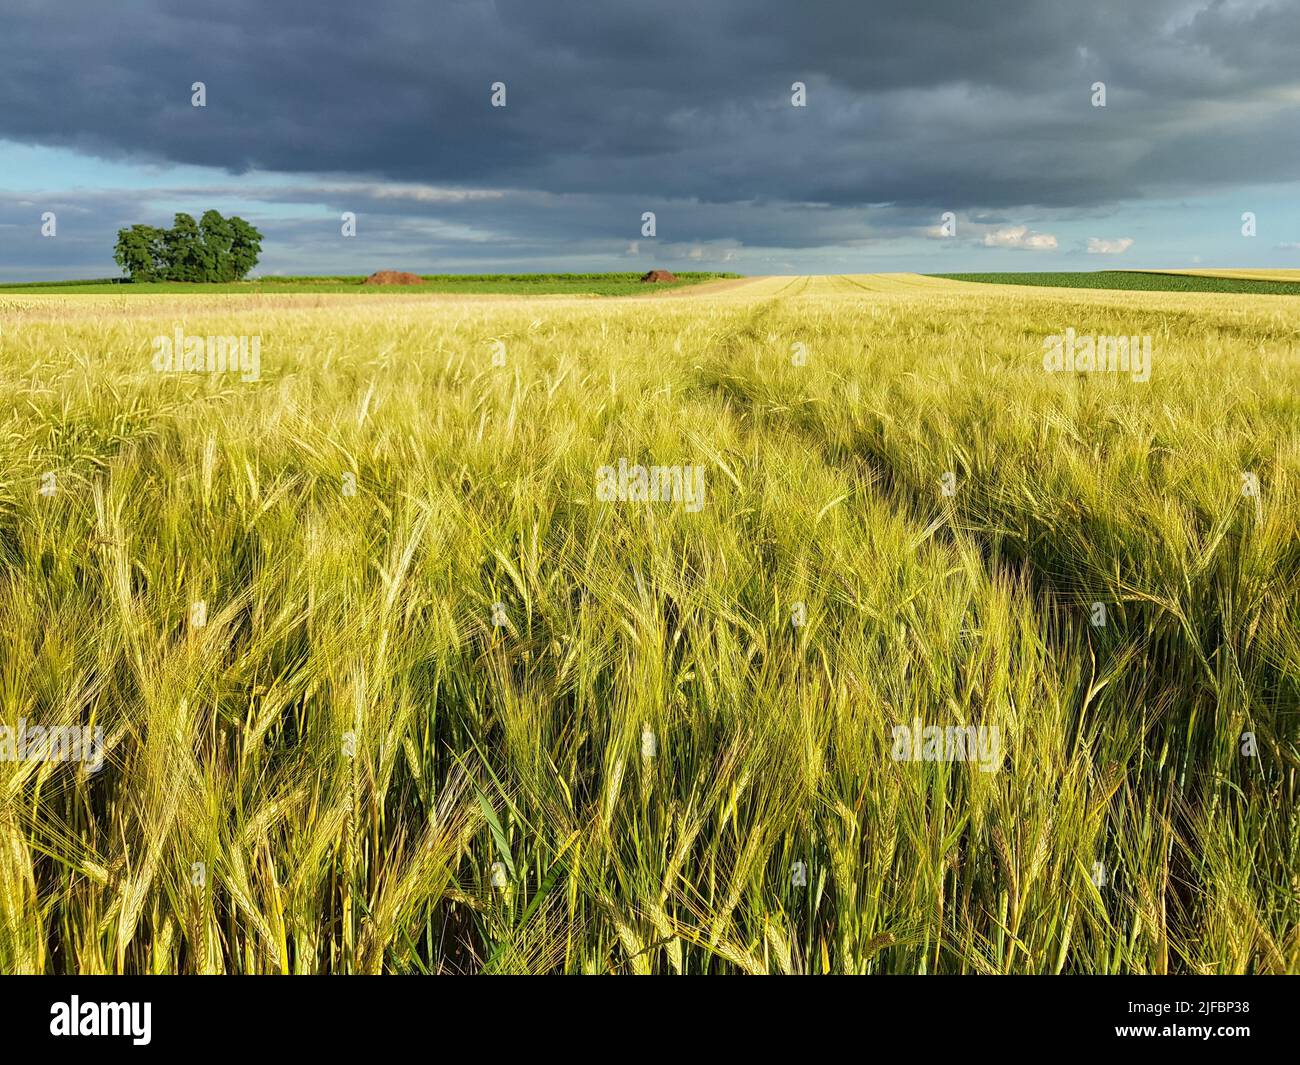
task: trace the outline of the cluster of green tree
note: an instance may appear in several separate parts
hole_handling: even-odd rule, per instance
[[[242,280],[256,264],[260,255],[262,234],[248,222],[236,216],[225,218],[216,210],[208,210],[197,223],[189,214],[177,213],[171,230],[138,224],[119,231],[113,258],[133,281],[226,282]]]

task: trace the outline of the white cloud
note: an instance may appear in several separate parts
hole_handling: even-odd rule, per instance
[[[678,260],[687,260],[694,263],[707,262],[714,263],[735,261],[742,247],[741,242],[728,238],[723,240],[709,241],[699,241],[688,243],[672,243],[658,242],[657,249],[662,256]]]
[[[1033,232],[1026,225],[1001,227],[986,233],[983,238],[984,246],[1022,249],[1027,250],[1049,250],[1057,248],[1058,244],[1056,236],[1050,234]]]
[[[1300,250],[1300,242],[1284,242],[1275,246],[1280,250]]]
[[[1087,253],[1092,254],[1121,254],[1128,250],[1133,244],[1134,240],[1128,237],[1114,238],[1103,238],[1089,237],[1087,243]]]
[[[426,185],[371,182],[363,184],[325,187],[328,191],[366,196],[381,200],[406,200],[419,203],[460,203],[483,200],[499,200],[505,197],[504,191],[492,189],[447,188]]]
[[[629,256],[636,256],[640,254],[639,241],[629,241],[625,250],[625,254]]]

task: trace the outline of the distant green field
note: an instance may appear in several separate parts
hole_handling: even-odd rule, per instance
[[[478,275],[421,275],[425,283],[419,286],[363,285],[363,276],[326,276],[268,277],[250,281],[220,284],[162,282],[156,283],[131,283],[116,279],[22,283],[0,286],[0,293],[36,294],[45,291],[67,294],[192,294],[237,293],[251,294],[318,293],[488,293],[528,295],[565,294],[626,295],[654,289],[678,288],[708,281],[737,278],[743,275],[731,273],[693,272],[676,273],[676,284],[645,285],[640,280],[640,273],[621,273]]]
[[[935,274],[930,276],[953,280],[984,283],[1051,287],[1153,291],[1239,293],[1283,295],[1300,295],[1300,283],[1279,281],[1205,276],[1188,274],[1135,271],[1096,271],[1090,272],[992,273]]]

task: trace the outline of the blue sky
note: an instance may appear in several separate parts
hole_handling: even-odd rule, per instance
[[[1010,0],[996,10],[964,4],[736,3],[587,4],[449,0],[437,8],[378,0],[364,11],[338,5],[195,2],[180,10],[146,1],[115,10],[73,0],[62,6],[17,3],[0,45],[0,280],[116,276],[111,250],[117,229],[137,221],[166,226],[177,211],[239,213],[266,234],[258,273],[322,273],[702,269],[757,273],[1019,271],[1181,267],[1300,267],[1300,76],[1288,44],[1300,38],[1300,5],[1263,2],[1101,2],[1074,10]],[[356,237],[341,236],[342,211],[357,214]],[[191,84],[204,81],[207,106],[192,107]],[[936,231],[945,210],[956,216],[955,236]],[[507,85],[506,107],[491,106],[492,84]],[[641,235],[643,211],[655,212],[656,236]],[[1241,214],[1256,214],[1256,236],[1243,236]],[[55,236],[41,235],[45,211],[57,217]],[[1106,107],[1095,107],[1095,82],[1106,84]],[[795,80],[806,86],[804,106],[793,105]]]

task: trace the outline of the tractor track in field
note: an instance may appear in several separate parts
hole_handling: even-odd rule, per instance
[[[757,305],[752,315],[714,347],[719,359],[712,367],[696,367],[697,383],[741,413],[773,419],[803,439],[830,466],[842,464],[846,450],[868,466],[882,498],[919,530],[933,528],[936,534],[951,542],[954,535],[953,522],[960,522],[960,511],[948,504],[946,521],[939,514],[935,496],[925,494],[897,472],[887,455],[874,446],[863,432],[844,445],[835,445],[800,413],[798,404],[768,411],[760,399],[745,388],[744,368],[733,364],[738,344],[762,338],[761,321],[789,297],[806,294],[811,281],[834,292],[843,281],[876,297],[892,295],[846,277],[805,279],[802,285],[787,284]],[[960,523],[979,550],[987,574],[996,568],[1018,574],[1044,615],[1043,634],[1055,652],[1063,651],[1062,641],[1073,638],[1056,621],[1067,609],[1052,573],[1030,545],[1019,551],[964,523]],[[1131,639],[1149,653],[1191,653],[1192,647],[1179,649],[1180,634],[1144,632],[1141,623],[1134,625]],[[1100,666],[1112,641],[1097,641],[1088,629],[1079,629]],[[1180,706],[1195,707],[1204,694],[1195,683],[1177,693]],[[1141,692],[1151,684],[1161,682],[1138,677],[1133,681]],[[913,290],[931,288],[923,282]]]

